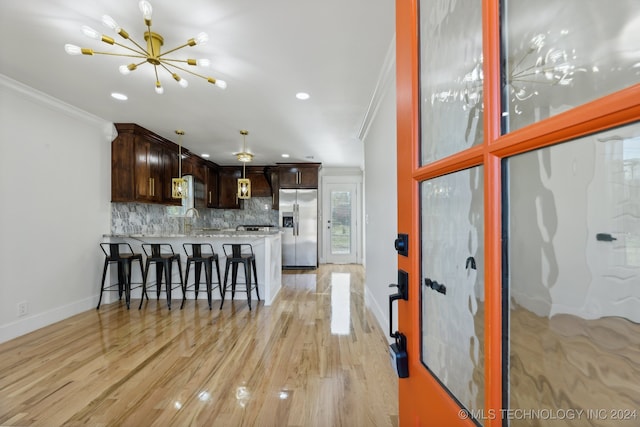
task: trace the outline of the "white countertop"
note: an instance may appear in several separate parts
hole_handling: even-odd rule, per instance
[[[278,230],[272,231],[247,231],[225,230],[195,230],[190,233],[181,234],[177,233],[132,233],[128,234],[124,233],[118,234],[104,234],[103,237],[107,238],[111,237],[120,238],[174,238],[197,237],[222,237],[226,238],[233,237],[248,237],[257,238],[273,236],[282,233]]]

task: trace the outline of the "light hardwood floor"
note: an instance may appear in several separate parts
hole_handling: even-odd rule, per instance
[[[210,312],[205,300],[187,302],[184,309],[167,310],[165,303],[152,300],[140,312],[134,302],[130,311],[120,302],[89,311],[0,345],[0,426],[292,426],[397,426],[397,379],[390,365],[386,336],[364,305],[363,267],[324,265],[314,271],[296,271],[283,273],[283,287],[273,306],[258,305],[250,312],[242,293],[220,311],[217,303]]]

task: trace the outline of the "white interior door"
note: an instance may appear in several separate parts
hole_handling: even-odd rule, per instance
[[[358,196],[356,183],[327,183],[324,187],[324,196],[323,235],[325,262],[339,264],[358,263],[359,224],[358,220]]]

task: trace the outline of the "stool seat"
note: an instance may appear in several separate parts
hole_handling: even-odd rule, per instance
[[[141,308],[145,297],[149,298],[146,292],[148,275],[152,262],[156,267],[156,295],[158,300],[162,291],[161,287],[163,272],[165,277],[165,290],[167,301],[167,306],[170,311],[172,298],[171,299],[172,290],[179,286],[182,290],[183,302],[186,297],[182,272],[180,255],[175,253],[170,243],[143,243],[142,247],[146,257],[146,261],[143,276],[143,294],[140,302],[139,309]],[[172,265],[177,262],[180,283],[174,286],[172,282]]]
[[[130,309],[131,277],[132,263],[138,260],[141,271],[143,275],[142,254],[138,253],[134,253],[129,243],[100,243],[100,247],[105,255],[101,288],[99,299],[96,309],[100,308],[102,298],[105,291],[118,291],[120,300],[124,292],[127,309]],[[107,268],[113,263],[117,263],[118,283],[105,286]],[[140,285],[133,288],[140,287]]]
[[[212,244],[207,243],[183,243],[183,250],[187,256],[187,260],[185,276],[185,293],[188,288],[193,287],[195,291],[195,298],[197,301],[202,269],[203,264],[205,268],[205,277],[206,287],[209,309],[212,310],[212,288],[213,282],[212,273],[213,267],[215,264],[217,279],[216,286],[222,295],[219,261],[219,256],[214,252]],[[190,268],[194,263],[195,277],[193,285],[188,284]],[[184,298],[181,307],[182,308],[187,297]]]
[[[226,258],[225,271],[220,309],[223,307],[225,295],[227,291],[227,285],[229,269],[231,268],[232,272],[231,291],[233,301],[237,285],[243,285],[247,295],[247,299],[249,310],[251,310],[251,291],[255,289],[258,302],[260,299],[257,278],[257,270],[256,266],[255,255],[251,244],[245,243],[235,243],[231,244],[222,244]],[[243,264],[245,281],[244,283],[237,282],[238,265]],[[252,282],[252,273],[253,271],[254,281]]]

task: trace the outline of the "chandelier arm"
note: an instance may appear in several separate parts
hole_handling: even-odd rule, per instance
[[[212,77],[208,77],[192,71],[174,64],[168,63],[166,63],[166,59],[162,59],[161,63],[178,69],[195,76],[202,78],[206,80],[212,79]],[[165,66],[164,68],[169,72],[170,72]]]
[[[142,61],[139,65],[145,62],[147,57],[139,54],[133,55],[134,54],[130,54],[116,53],[110,52],[92,51],[93,54],[107,55],[112,56],[118,56],[125,57],[138,58],[145,59],[145,61]]]
[[[126,49],[139,53],[145,56],[145,57],[149,56],[149,55],[148,51],[134,40],[130,38],[126,39],[130,41],[139,49],[139,51],[130,47],[114,41],[114,45],[115,44]]]
[[[186,44],[181,45],[170,50],[164,52],[158,55],[158,59],[159,58],[168,54],[176,51],[185,47],[189,46],[189,43],[184,43]]]
[[[137,50],[129,46],[114,41],[113,45],[114,44],[118,46],[129,50],[144,56],[144,57],[148,56],[148,54],[145,49],[144,49],[140,46],[133,40],[131,39],[127,39],[129,40],[137,46],[140,50]]]
[[[149,47],[150,45],[151,52],[145,51],[149,55],[153,57],[157,56],[156,55],[153,48],[153,43],[149,43]],[[150,22],[149,23],[147,26],[149,36],[153,35],[152,34]],[[157,53],[160,54],[160,52]]]

